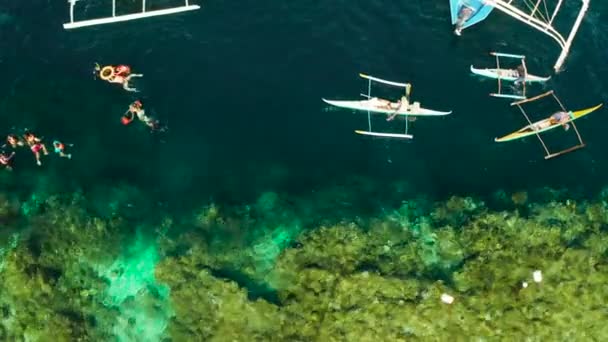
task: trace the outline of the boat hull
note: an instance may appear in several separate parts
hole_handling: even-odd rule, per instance
[[[474,11],[469,18],[466,19],[460,29],[465,29],[478,23],[486,19],[495,7],[485,4],[483,0],[450,0],[450,5],[452,25],[457,25],[459,18],[459,14],[464,5]]]
[[[502,80],[509,81],[513,82],[519,78],[516,76],[512,69],[502,69],[490,68],[478,69],[471,65],[470,69],[472,73],[481,76],[489,78],[496,79],[500,78]],[[548,81],[552,77],[543,77],[530,74],[527,74],[525,81],[527,83],[539,82],[540,83]]]
[[[523,128],[517,131],[504,136],[499,138],[495,138],[495,142],[506,142],[520,139],[529,136],[542,133],[553,129],[561,126],[563,124],[556,124],[545,128],[537,130],[533,130],[530,125]],[[602,104],[597,105],[597,106],[573,112],[569,112],[571,118],[568,122],[574,121],[591,113],[602,107]],[[547,120],[547,119],[536,122],[533,125],[539,122]]]
[[[441,116],[451,114],[453,111],[438,111],[420,107],[412,109],[413,108],[400,108],[397,112],[393,109],[378,107],[378,100],[374,98],[373,99],[358,101],[341,101],[322,99],[326,103],[337,107],[363,111],[368,111],[378,113],[402,115],[421,116]]]

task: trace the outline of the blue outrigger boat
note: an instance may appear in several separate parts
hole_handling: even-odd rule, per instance
[[[450,0],[451,19],[452,23],[455,27],[454,33],[460,37],[462,30],[483,21],[491,12],[494,8],[491,4],[486,4],[486,0]]]

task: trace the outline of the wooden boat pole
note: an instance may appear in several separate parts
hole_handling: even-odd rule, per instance
[[[553,94],[553,90],[552,90],[542,94],[541,94],[531,98],[522,100],[521,101],[517,101],[510,104],[511,106],[516,105],[518,105],[537,100],[539,99],[547,96]]]
[[[63,24],[65,29],[71,29],[83,27],[99,25],[120,22],[165,15],[173,14],[200,9],[200,6],[196,5],[189,5],[185,7],[184,6],[157,10],[147,11],[144,13],[137,13],[106,17],[102,18],[79,21],[73,21],[73,6],[70,7],[71,21],[72,22]]]
[[[584,143],[580,134],[574,122],[575,121],[571,121],[573,127],[579,141],[579,143],[584,145]]]
[[[533,9],[530,15],[531,16],[533,17],[538,8],[541,1],[544,1],[542,0],[538,0],[536,3],[536,4]]]
[[[551,154],[549,154],[545,156],[545,160],[553,158],[570,152],[583,148],[587,145],[584,144],[580,144],[582,145],[577,145],[567,149]]]
[[[497,83],[498,81],[498,94],[501,94],[501,85],[500,72],[498,72]],[[496,53],[495,55],[496,61],[498,71],[500,70],[500,66],[499,57]]]
[[[77,0],[71,0],[70,3],[70,22],[73,23],[74,21],[74,11],[75,1]]]
[[[561,6],[562,2],[562,0],[559,0],[553,13],[549,21],[549,24],[553,24],[552,23],[558,12]]]
[[[520,21],[533,27],[538,30],[547,34],[551,37],[563,48],[566,44],[565,40],[557,30],[548,24],[543,22],[536,18],[532,17],[526,13],[510,4],[505,2],[504,0],[488,0],[488,3],[492,5],[496,8],[508,15]]]
[[[369,108],[369,106],[367,111],[368,117],[368,129],[371,133],[371,114]],[[371,84],[372,80],[370,79],[368,79],[368,98],[370,98],[371,94]]]
[[[525,58],[522,58],[521,60],[524,70],[524,75],[523,88],[523,92],[525,98],[526,96],[526,79],[528,75],[527,68],[525,61]]]
[[[583,5],[579,13],[572,29],[567,39],[560,55],[554,66],[554,71],[559,72],[568,54],[573,41],[585,15],[588,9],[589,5],[589,0],[582,0]]]
[[[546,153],[546,155],[550,155],[550,153],[547,147],[541,137],[539,133],[535,131],[535,134],[539,140],[544,149]],[[532,129],[534,129],[532,126],[533,124],[527,115],[527,114],[519,104],[518,107],[523,115],[526,119]]]
[[[564,106],[561,101],[557,98],[557,97],[553,92],[553,96],[554,98],[558,103],[562,109],[562,110],[567,112],[568,111]]]

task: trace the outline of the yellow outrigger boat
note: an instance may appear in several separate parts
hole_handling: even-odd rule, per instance
[[[554,93],[553,90],[532,98],[511,103],[511,106],[517,105],[521,112],[528,122],[528,125],[517,131],[499,138],[495,138],[495,142],[506,142],[520,139],[532,135],[536,135],[544,149],[545,153],[545,159],[549,159],[558,156],[583,148],[585,145],[574,121],[591,113],[602,107],[602,104],[589,108],[577,111],[568,111]],[[546,118],[540,121],[532,122],[522,106],[526,103],[539,100],[551,94],[562,110],[561,113],[569,116],[567,121],[556,122],[552,122],[552,117]],[[551,153],[540,134],[569,123],[571,123],[573,129],[578,139],[578,144],[557,152]]]
[[[556,123],[540,129],[534,127],[542,127],[543,123],[550,121],[550,117],[533,123],[522,128],[522,129],[499,138],[495,138],[495,142],[506,142],[523,138],[532,135],[542,133],[555,128],[563,125],[564,123]],[[589,108],[573,112],[571,111],[567,113],[570,115],[570,120],[565,123],[567,123],[573,121],[593,112],[602,107],[603,104],[599,104],[599,105]]]

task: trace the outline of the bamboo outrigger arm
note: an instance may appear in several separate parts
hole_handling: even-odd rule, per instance
[[[102,18],[78,21],[74,21],[74,10],[76,3],[80,0],[68,0],[70,7],[70,22],[63,25],[65,29],[71,29],[90,26],[127,21],[150,17],[159,16],[178,13],[200,9],[200,6],[189,4],[189,0],[183,0],[185,1],[183,6],[181,6],[164,9],[148,11],[146,8],[146,0],[142,0],[142,5],[141,12],[122,15],[116,15],[116,0],[112,0],[111,16]]]
[[[560,32],[555,29],[552,25],[554,19],[561,7],[563,0],[559,0],[553,12],[546,23],[534,16],[538,10],[539,5],[542,0],[537,0],[536,5],[532,8],[529,14],[511,4],[514,0],[486,0],[488,4],[493,6],[497,9],[506,14],[548,35],[556,41],[562,50],[554,66],[555,73],[560,72],[565,60],[569,53],[570,48],[582,21],[588,9],[590,0],[581,0],[582,6],[567,38],[564,38]]]

